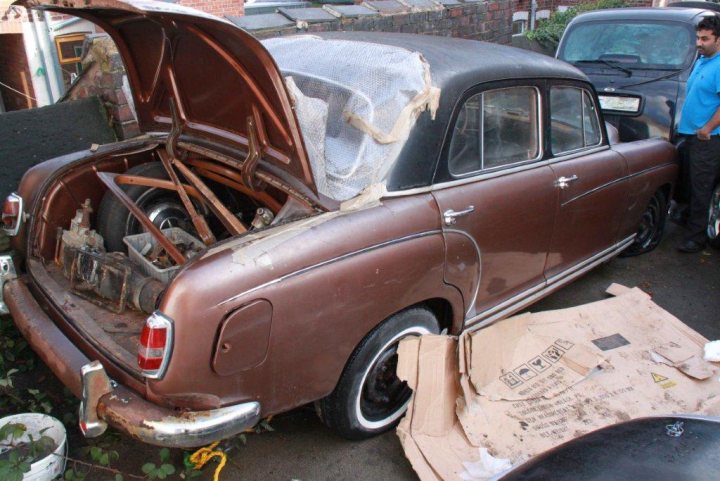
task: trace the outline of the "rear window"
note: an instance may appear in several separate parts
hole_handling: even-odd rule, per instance
[[[571,63],[598,61],[601,65],[603,61],[616,64],[625,68],[668,69],[682,68],[691,63],[695,54],[695,43],[694,32],[689,25],[672,22],[594,22],[578,24],[569,32],[557,57]]]

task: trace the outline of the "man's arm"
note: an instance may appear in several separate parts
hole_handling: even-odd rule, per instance
[[[720,125],[720,108],[718,108],[708,122],[700,129],[696,132],[698,139],[703,140],[710,140],[711,133]]]

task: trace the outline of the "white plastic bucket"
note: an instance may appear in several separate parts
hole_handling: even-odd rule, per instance
[[[28,442],[30,434],[35,441],[44,435],[50,437],[58,445],[54,452],[41,459],[37,460],[31,464],[31,470],[23,475],[23,481],[50,481],[62,475],[65,469],[67,444],[66,439],[66,430],[60,421],[48,415],[36,413],[24,413],[10,416],[0,419],[0,427],[10,423],[18,423],[26,426],[26,433],[15,442]]]

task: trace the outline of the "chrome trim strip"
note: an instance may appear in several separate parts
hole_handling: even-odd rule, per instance
[[[426,231],[387,241],[360,249],[356,251],[352,252],[303,268],[254,287],[236,295],[218,304],[221,306],[232,302],[244,296],[264,288],[281,282],[291,278],[305,273],[315,269],[371,251],[390,245],[396,244],[410,240],[443,233],[441,229],[436,230]]]
[[[644,174],[648,172],[651,172],[655,170],[659,170],[665,168],[671,164],[665,163],[667,164],[656,165],[637,172],[632,174],[629,174],[626,178],[630,179]]]
[[[610,146],[606,144],[584,150],[576,151],[568,154],[562,155],[549,159],[550,164],[553,164],[573,159],[587,155],[607,150],[611,150]]]
[[[396,191],[390,191],[383,194],[383,198],[401,197],[420,194],[432,192],[433,188],[432,184],[427,186],[419,187],[414,188]]]
[[[614,180],[601,185],[583,193],[576,196],[560,204],[562,208],[563,207],[579,199],[583,198],[601,190],[608,187],[629,179],[631,176],[623,176],[625,177],[618,178]]]
[[[4,296],[3,292],[5,283],[17,278],[17,275],[11,255],[1,255],[0,258],[0,315],[10,314],[9,308],[4,301]]]
[[[567,276],[571,276],[578,271],[582,270],[585,273],[587,265],[591,268],[603,262],[606,258],[611,257],[616,253],[618,253],[630,245],[634,240],[637,234],[632,234],[632,235],[624,239],[613,246],[589,258],[582,262],[571,267],[565,271],[546,280],[549,286],[559,282]]]
[[[545,288],[547,283],[543,282],[534,286],[511,298],[487,310],[476,316],[471,320],[466,320],[466,325],[468,322],[472,323],[476,320],[490,316],[500,311],[503,311],[521,301],[527,297]]]
[[[478,256],[478,263],[477,284],[472,299],[468,304],[465,314],[466,317],[474,310],[477,297],[479,293],[480,284],[482,277],[482,256],[481,251],[475,239],[471,235],[464,231],[457,229],[445,229],[444,232],[458,234],[466,236],[471,241],[475,248]],[[446,257],[447,255],[447,246],[446,248]]]
[[[551,162],[548,160],[540,160],[518,166],[513,168],[495,171],[484,174],[480,174],[475,176],[465,177],[460,179],[439,183],[429,187],[431,191],[437,191],[449,188],[499,177],[515,173],[533,169],[544,166],[548,166]]]
[[[570,282],[605,261],[612,258],[630,245],[635,240],[635,233],[624,240],[557,275],[547,280],[546,286],[539,285],[517,295],[505,302],[466,321],[463,330],[468,331],[474,331],[499,320],[533,303],[558,288]],[[498,308],[503,309],[498,312]]]

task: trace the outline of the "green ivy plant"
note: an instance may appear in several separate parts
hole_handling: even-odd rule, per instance
[[[28,428],[23,423],[8,423],[0,427],[0,479],[7,481],[22,481],[24,474],[30,471],[32,462],[50,455],[57,446],[53,439],[42,433],[49,428],[40,431],[40,438],[36,439],[30,434],[27,441],[22,440]]]
[[[160,461],[160,465],[158,466],[153,463],[145,463],[142,467],[142,472],[146,474],[149,480],[164,479],[175,473],[175,468],[173,464],[169,463],[170,451],[166,448],[162,448],[159,453]]]
[[[627,6],[624,0],[596,0],[598,1],[573,6],[564,11],[557,11],[552,13],[549,19],[539,22],[534,30],[526,32],[526,35],[529,40],[538,42],[546,46],[556,49],[560,39],[568,23],[577,15],[584,12],[593,10],[615,8],[621,8]]]

